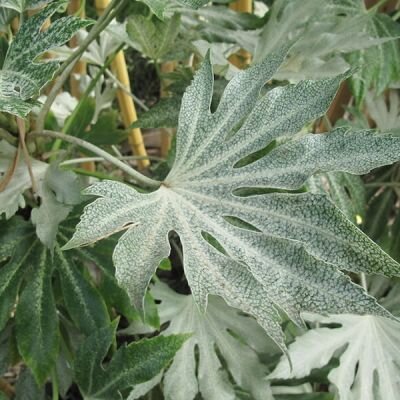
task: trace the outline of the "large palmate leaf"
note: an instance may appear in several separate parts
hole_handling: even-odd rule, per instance
[[[175,1],[171,0],[139,0],[147,5],[150,9],[159,19],[163,20],[166,13],[172,9],[173,11],[177,5]],[[178,0],[177,3],[185,7],[192,9],[196,9],[202,7],[209,2],[206,0]],[[134,9],[137,6],[133,4]]]
[[[379,11],[372,12],[366,9],[365,2],[361,0],[335,0],[340,11],[350,16],[362,14],[368,16],[367,23],[362,30],[367,34],[376,38],[391,38],[396,40],[386,41],[382,41],[379,45],[364,49],[350,54],[349,61],[362,67],[353,77],[351,81],[357,103],[362,100],[368,90],[373,86],[377,93],[382,93],[390,83],[397,82],[400,78],[400,25],[389,16],[378,12]]]
[[[210,297],[206,315],[200,313],[191,295],[178,295],[166,285],[158,282],[152,289],[152,293],[156,300],[162,300],[159,308],[160,320],[162,324],[169,322],[168,328],[162,334],[178,334],[184,332],[192,332],[192,335],[177,353],[172,364],[164,374],[163,385],[163,393],[167,400],[193,400],[200,391],[203,399],[208,400],[233,400],[237,398],[235,392],[234,385],[230,382],[228,372],[222,367],[225,365],[236,384],[250,393],[255,400],[266,400],[272,397],[271,390],[265,378],[268,372],[267,367],[261,363],[256,352],[267,352],[277,349],[268,338],[258,324],[250,317],[241,315],[239,311],[227,306],[221,298],[215,297]],[[137,386],[130,395],[129,400],[135,399],[143,390],[145,384]],[[158,381],[152,382],[155,384],[162,380],[160,375]],[[195,354],[198,350],[198,362]],[[222,363],[218,354],[223,358]]]
[[[176,45],[175,41],[179,32],[180,24],[180,18],[179,14],[175,14],[170,18],[162,21],[155,17],[151,18],[139,14],[135,14],[129,17],[127,27],[127,31],[129,38],[129,44],[130,44],[144,55],[155,61],[162,59],[167,54],[172,51]]]
[[[48,60],[41,62],[36,59],[41,55],[52,48],[60,46],[66,42],[80,29],[88,26],[92,22],[73,17],[65,17],[58,19],[45,31],[41,31],[42,26],[46,19],[56,12],[57,8],[66,2],[62,0],[53,2],[42,11],[30,18],[22,25],[9,48],[2,68],[0,72],[0,111],[10,113],[24,118],[31,110],[36,103],[32,99],[38,96],[40,91],[53,77],[59,66],[59,62]]]
[[[125,228],[127,232],[119,240],[113,256],[118,280],[128,291],[136,307],[141,308],[148,283],[161,260],[169,255],[168,232],[176,231],[182,241],[185,273],[197,305],[204,311],[209,293],[220,295],[231,305],[256,316],[257,320],[283,348],[284,342],[279,322],[278,308],[284,310],[292,319],[301,325],[300,310],[335,312],[386,314],[374,301],[337,269],[392,274],[400,274],[400,266],[351,223],[324,195],[279,193],[241,197],[239,189],[249,187],[265,187],[281,189],[298,189],[313,173],[331,171],[364,173],[377,166],[394,162],[400,157],[400,139],[367,131],[353,132],[343,129],[322,135],[293,136],[309,121],[324,113],[333,97],[343,76],[325,80],[304,82],[274,89],[259,99],[259,92],[283,61],[286,51],[280,50],[263,62],[237,74],[228,84],[215,113],[210,112],[213,82],[213,75],[210,60],[206,59],[184,96],[180,112],[175,163],[165,181],[153,193],[141,193],[124,184],[108,181],[97,183],[88,189],[87,193],[101,197],[87,207],[74,235],[65,248],[85,245]],[[274,148],[264,157],[250,164],[247,156],[263,149],[275,139],[286,136],[286,142]]]
[[[120,347],[105,368],[103,361],[115,337],[116,323],[95,331],[80,347],[74,364],[75,378],[86,399],[97,400],[118,400],[122,398],[121,393],[135,385],[149,380],[159,373],[170,361],[188,337],[188,335],[175,335],[167,337],[162,336],[145,340]]]
[[[366,13],[363,4],[363,0],[349,0],[352,5],[352,12],[341,4],[341,0],[294,0],[289,2],[284,0],[277,0],[271,8],[269,19],[262,31],[255,50],[255,59],[259,60],[265,58],[267,54],[288,41],[294,42],[288,58],[276,75],[276,79],[313,79],[334,76],[347,70],[349,66],[348,61],[359,66],[360,50],[364,53],[370,52],[376,55],[377,49],[393,46],[390,40],[397,36],[393,31],[377,31],[371,28],[376,18],[380,20],[381,16]],[[365,72],[369,75],[370,65],[368,61],[364,66]],[[349,60],[345,60],[343,53],[351,53],[352,55]]]
[[[400,97],[397,90],[391,90],[379,96],[375,96],[370,92],[366,94],[365,103],[369,117],[372,118],[376,125],[376,129],[383,132],[390,131],[399,135],[400,133]]]
[[[397,400],[400,392],[400,355],[399,322],[373,316],[336,315],[329,317],[316,317],[316,320],[323,324],[340,324],[341,327],[332,329],[325,327],[312,330],[297,339],[289,348],[289,352],[292,363],[292,368],[284,358],[269,377],[273,379],[286,379],[294,377],[303,377],[309,375],[312,369],[324,367],[338,350],[345,349],[340,356],[340,365],[332,370],[327,377],[337,388],[341,400],[376,400],[380,399],[391,400]]]

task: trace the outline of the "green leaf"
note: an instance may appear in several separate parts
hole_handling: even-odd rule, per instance
[[[35,272],[24,289],[18,303],[16,314],[16,329],[18,348],[25,362],[32,371],[39,386],[43,385],[55,364],[58,355],[59,341],[58,318],[52,288],[52,278],[53,265],[50,252],[36,241],[36,243],[29,254],[29,259],[27,262]]]
[[[170,361],[188,337],[184,335],[180,335],[147,339],[120,347],[106,366],[102,363],[115,336],[116,322],[110,326],[100,329],[93,333],[81,346],[78,350],[74,366],[76,381],[85,398],[95,400],[121,400],[121,392],[137,384],[147,381],[159,373]]]
[[[24,223],[22,219],[18,218],[8,221],[1,221],[2,228],[0,236],[0,259],[4,259],[9,258],[8,263],[0,268],[0,331],[3,329],[10,316],[12,310],[16,303],[18,291],[26,268],[25,264],[29,258],[31,251],[35,244],[24,240],[31,233],[28,225]]]
[[[387,188],[377,195],[373,197],[371,202],[369,205],[366,219],[363,230],[375,241],[379,240],[385,231],[393,208],[397,199],[397,197],[391,188]]]
[[[283,358],[269,378],[278,379],[300,378],[309,375],[312,369],[324,367],[339,349],[346,348],[340,356],[340,365],[329,373],[328,378],[337,388],[341,399],[374,399],[383,398],[387,400],[396,400],[400,391],[400,363],[399,322],[374,316],[337,315],[329,317],[312,317],[313,320],[325,324],[340,324],[341,327],[332,329],[327,327],[318,328],[310,331],[298,338],[289,348],[289,353],[292,363],[290,367],[287,359]]]
[[[45,400],[45,396],[44,387],[40,388],[37,384],[30,370],[26,369],[20,375],[16,384],[16,389],[15,400]]]
[[[76,254],[78,255],[80,259],[93,263],[99,267],[102,273],[98,289],[102,296],[108,307],[117,309],[116,310],[129,320],[139,319],[139,315],[132,305],[126,291],[119,286],[115,278],[115,271],[111,260],[112,248],[107,254],[103,255],[99,253],[99,248],[103,246],[96,246],[87,250],[78,249]]]
[[[170,254],[168,233],[175,230],[182,243],[185,274],[196,302],[202,311],[206,310],[208,294],[220,295],[229,304],[253,315],[281,347],[285,348],[278,310],[282,310],[301,326],[300,311],[388,315],[376,302],[338,270],[396,275],[400,274],[400,266],[349,221],[325,196],[308,193],[271,193],[242,197],[236,194],[239,189],[251,187],[266,187],[274,189],[299,189],[311,175],[318,172],[345,171],[351,173],[364,173],[375,167],[393,162],[400,158],[400,139],[367,131],[353,132],[343,129],[322,135],[293,136],[307,123],[325,112],[345,76],[276,88],[259,97],[260,91],[284,60],[287,50],[280,50],[261,63],[237,74],[227,85],[216,112],[210,112],[213,82],[213,76],[210,60],[206,59],[183,97],[179,120],[175,163],[160,188],[150,193],[140,193],[127,185],[110,181],[99,182],[87,189],[86,193],[100,197],[87,206],[72,238],[65,248],[86,245],[126,228],[114,251],[117,279],[127,290],[137,308],[143,308],[143,298],[149,282],[161,260]],[[255,162],[239,167],[240,161],[264,148],[278,137],[286,140]]]
[[[8,42],[5,37],[0,37],[0,69],[2,68],[6,55],[9,46]],[[0,25],[1,27],[1,23],[0,21]],[[0,11],[1,13],[1,9]]]
[[[150,18],[139,14],[135,14],[129,17],[127,27],[127,31],[130,41],[129,43],[147,57],[155,61],[162,59],[163,57],[175,47],[175,40],[179,32],[180,24],[180,14],[175,14],[169,19],[162,21],[155,17]]]
[[[76,266],[70,255],[63,253],[58,246],[55,250],[55,262],[61,275],[61,285],[63,294],[64,302],[69,314],[77,327],[83,333],[88,336],[101,327],[107,326],[110,322],[106,307],[104,302],[98,291],[93,287]]]
[[[295,394],[279,395],[275,395],[275,400],[334,400],[334,395],[329,393],[309,393],[305,394]]]
[[[362,223],[365,219],[366,199],[366,194],[364,185],[362,179],[358,176],[340,172],[333,172],[329,173],[319,174],[313,176],[310,180],[309,183],[311,191],[318,192],[325,192],[329,195],[331,199],[352,222],[358,225]]]
[[[90,127],[90,129],[86,131],[80,136],[86,140],[98,146],[118,144],[127,139],[129,131],[122,129],[118,129],[119,121],[119,115],[117,110],[107,110],[109,111],[104,111],[100,114],[98,119],[94,125]]]
[[[91,123],[94,116],[95,112],[96,105],[94,99],[90,97],[85,97],[80,100],[78,104],[74,109],[70,117],[67,118],[65,126],[63,127],[63,131],[67,134],[80,137],[84,136],[86,130]]]
[[[181,104],[182,98],[178,96],[174,96],[160,99],[159,102],[148,111],[143,113],[139,115],[139,119],[130,126],[133,128],[173,128],[177,127],[178,123],[179,109]]]
[[[65,243],[65,234],[69,234],[71,229],[65,221],[60,229],[53,257],[50,252],[39,240],[35,235],[35,226],[17,217],[6,221],[0,221],[0,261],[7,261],[0,268],[0,330],[10,317],[11,310],[18,304],[16,312],[16,332],[18,348],[25,362],[32,370],[37,381],[42,384],[54,366],[58,356],[59,335],[58,330],[58,320],[52,285],[54,272],[58,271],[60,277],[63,297],[59,300],[63,305],[63,317],[69,316],[81,332],[88,335],[102,327],[109,325],[109,318],[104,301],[96,289],[83,275],[77,267],[76,261],[81,259],[81,250],[67,254],[61,253],[59,243]],[[89,261],[93,264],[93,258]]]
[[[46,60],[46,62],[40,62],[36,59],[47,51],[64,44],[80,29],[89,26],[92,22],[73,17],[62,17],[53,22],[47,31],[42,32],[41,28],[45,20],[56,12],[59,5],[67,3],[64,1],[56,1],[47,6],[44,10],[28,19],[21,27],[10,46],[0,74],[0,111],[10,113],[20,117],[25,117],[31,110],[36,103],[33,99],[39,95],[40,91],[53,77],[59,66],[59,61]]]
[[[191,336],[177,353],[172,364],[164,374],[163,384],[165,400],[193,400],[199,392],[204,400],[234,399],[235,395],[234,385],[230,382],[228,375],[232,376],[235,384],[252,394],[253,400],[263,400],[272,398],[271,388],[264,378],[268,371],[267,367],[260,362],[256,350],[262,352],[280,351],[268,338],[260,326],[250,317],[242,315],[238,310],[228,307],[222,299],[217,297],[210,297],[206,315],[202,314],[198,309],[191,296],[180,295],[169,289],[167,285],[158,282],[151,291],[154,297],[162,302],[159,306],[159,311],[162,324],[170,323],[162,335],[176,334],[184,332],[193,332]],[[137,394],[141,393],[145,383],[134,388],[129,397],[130,400],[138,398]],[[161,381],[161,375],[157,381]]]

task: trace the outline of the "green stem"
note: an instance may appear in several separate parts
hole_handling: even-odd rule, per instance
[[[107,152],[96,146],[79,138],[61,133],[48,130],[31,132],[28,138],[39,136],[49,137],[62,140],[81,147],[103,158],[113,164],[133,178],[139,183],[147,187],[154,188],[159,188],[162,182],[151,179],[140,173],[128,165],[118,159]]]
[[[91,171],[81,168],[72,168],[72,172],[73,171],[77,174],[87,176],[89,176],[100,179],[101,180],[109,180],[122,181],[122,179],[117,177],[113,177],[113,176],[96,171]]]
[[[368,13],[372,13],[377,11],[381,6],[385,4],[388,0],[381,0],[379,1],[373,6],[367,10]]]
[[[381,186],[392,187],[396,188],[400,187],[400,182],[375,182],[371,183],[367,183],[366,182],[365,187],[383,187]]]
[[[59,392],[57,374],[54,368],[51,374],[52,390],[52,400],[59,400]]]
[[[71,159],[60,163],[60,166],[65,166],[75,164],[79,164],[89,162],[100,162],[105,161],[103,157],[83,157],[81,158]],[[166,161],[163,158],[154,156],[125,156],[119,157],[119,156],[115,158],[117,158],[120,160],[124,161],[137,160],[145,160],[147,159],[157,161]]]
[[[88,47],[100,34],[104,30],[126,3],[126,0],[113,0],[109,5],[102,16],[98,20],[95,24],[86,38],[79,47],[79,49],[72,54],[68,58],[61,66],[57,73],[59,76],[55,82],[37,118],[36,126],[38,131],[43,131],[44,127],[45,119],[57,95],[72,71],[76,63]]]
[[[362,287],[364,288],[367,293],[368,291],[368,287],[365,273],[361,272],[363,273],[360,273],[360,279]]]

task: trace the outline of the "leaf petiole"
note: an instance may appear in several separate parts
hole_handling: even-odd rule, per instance
[[[29,138],[37,136],[42,136],[49,137],[62,140],[81,147],[86,149],[94,153],[108,161],[135,179],[139,183],[147,187],[154,188],[158,188],[161,184],[161,182],[152,179],[140,173],[119,159],[98,147],[82,139],[76,137],[53,131],[47,130],[41,131],[36,131],[29,133]]]

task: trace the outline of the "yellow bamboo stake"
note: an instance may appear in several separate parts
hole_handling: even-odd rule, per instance
[[[251,63],[251,54],[245,50],[241,49],[238,53],[230,56],[229,61],[237,67],[242,69]],[[233,10],[238,12],[251,13],[253,12],[253,4],[252,0],[238,0],[232,3],[228,6]]]
[[[172,133],[170,128],[165,128],[161,130],[161,149],[160,151],[161,157],[166,157],[171,145]],[[176,64],[173,60],[169,62],[165,62],[161,64],[161,73],[169,73],[174,71]],[[165,79],[161,79],[160,96],[162,98],[168,96],[168,92],[167,88],[169,81]]]
[[[122,117],[123,122],[126,128],[129,128],[133,122],[137,121],[137,113],[132,99],[124,90],[120,89],[117,92],[117,96]],[[126,89],[130,92],[131,88],[124,52],[120,51],[116,56],[112,64],[112,69],[117,78]],[[138,156],[148,156],[144,144],[141,129],[136,128],[131,130],[128,138],[133,153]],[[99,15],[101,15],[110,3],[110,0],[95,0],[96,8]],[[143,169],[149,166],[150,164],[149,160],[146,159],[142,160],[138,160],[138,165],[139,169]]]
[[[87,72],[87,64],[83,61],[78,61],[75,65],[71,73],[70,80],[70,85],[71,95],[79,100],[81,98],[80,81],[79,77],[85,76]],[[85,18],[85,11],[84,7],[81,7],[81,0],[71,0],[68,8],[68,12],[70,15],[74,15],[79,12],[78,16],[81,18]],[[94,162],[87,162],[82,164],[82,168],[88,171],[94,172],[96,169]],[[76,48],[79,44],[76,35],[70,40],[69,44],[71,48]]]
[[[70,81],[71,95],[79,99],[81,95],[80,90],[79,79],[77,79],[77,75],[81,76],[85,76],[87,72],[87,67],[85,61],[78,61],[75,65],[73,69],[71,74]],[[81,0],[71,0],[68,8],[68,12],[70,15],[74,15],[79,12],[79,18],[85,18],[85,11],[83,7],[81,7]],[[78,46],[78,40],[75,35],[70,41],[70,47],[74,48]]]

